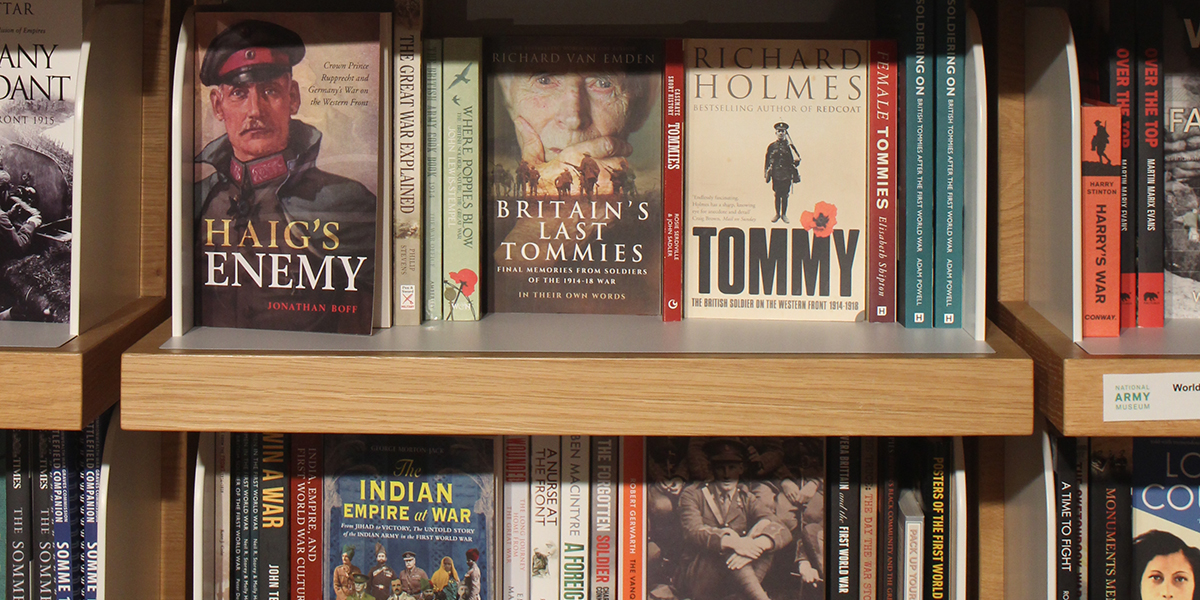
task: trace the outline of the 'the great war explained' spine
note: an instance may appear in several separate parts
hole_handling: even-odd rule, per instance
[[[896,147],[899,136],[897,118],[897,44],[891,40],[875,40],[870,43],[870,77],[868,170],[870,185],[868,220],[869,239],[868,254],[871,258],[868,270],[868,322],[896,322],[897,274],[896,230],[898,226],[897,213],[897,182],[899,170]]]
[[[444,310],[441,279],[443,251],[442,140],[442,39],[425,39],[424,44],[424,111],[424,192],[424,311],[426,320],[442,320]]]
[[[904,8],[901,12],[903,22],[900,51],[905,58],[905,126],[902,131],[904,154],[904,228],[903,281],[900,308],[902,324],[911,328],[933,328],[933,306],[936,295],[933,284],[934,254],[933,193],[934,183],[934,131],[933,122],[934,59],[932,54],[936,25],[931,2],[924,0],[902,0]]]
[[[1108,64],[1109,102],[1119,107],[1121,118],[1119,131],[1120,181],[1120,328],[1136,327],[1137,267],[1137,224],[1139,220],[1137,213],[1136,160],[1136,116],[1138,112],[1138,83],[1136,57],[1136,16],[1134,0],[1109,0],[1109,49]]]
[[[957,328],[962,326],[963,256],[963,221],[964,199],[963,158],[963,103],[959,101],[963,94],[966,31],[965,8],[958,0],[936,0],[938,23],[935,87],[936,103],[933,132],[935,137],[934,186],[934,245],[933,294],[935,327]]]
[[[590,437],[585,435],[568,435],[561,438],[562,468],[560,538],[561,561],[560,566],[560,600],[590,600],[590,559],[591,551],[590,522]]]
[[[504,512],[504,574],[505,600],[529,600],[530,588],[529,572],[530,566],[530,438],[526,436],[505,436],[503,448]]]
[[[663,303],[662,310],[664,322],[681,321],[683,312],[683,260],[682,256],[683,198],[683,130],[685,126],[684,109],[684,60],[683,39],[668,39],[666,43],[666,56],[664,84],[663,191]]]
[[[1166,215],[1163,199],[1163,156],[1162,109],[1163,93],[1161,61],[1162,45],[1162,0],[1142,0],[1137,3],[1137,74],[1139,99],[1137,117],[1137,211],[1138,215],[1137,246],[1137,327],[1162,327],[1164,319],[1164,234],[1163,219]]]
[[[617,519],[619,494],[618,490],[620,437],[612,436],[594,436],[591,441],[592,471],[591,518],[592,563],[591,580],[592,600],[618,600],[616,570],[620,533]]]
[[[393,26],[394,86],[394,125],[393,174],[394,178],[392,238],[393,248],[394,288],[393,299],[394,306],[393,325],[419,325],[422,317],[422,238],[424,233],[422,207],[422,177],[425,167],[422,155],[424,144],[422,110],[422,78],[421,23],[419,17],[411,22],[396,13]]]
[[[483,42],[478,38],[448,38],[443,41],[443,89],[442,93],[443,119],[443,253],[442,284],[447,304],[443,317],[447,320],[474,321],[482,317],[481,280],[481,192],[480,133],[483,122],[480,118],[481,100],[481,83],[480,70]]]
[[[531,563],[530,584],[530,600],[557,600],[560,588],[559,567],[561,556],[559,545],[559,530],[561,522],[561,498],[560,491],[562,460],[559,436],[542,435],[531,437],[530,559]]]
[[[291,508],[289,519],[291,532],[290,569],[291,600],[321,600],[323,591],[322,539],[323,463],[323,440],[320,434],[293,434],[290,439],[290,462],[289,485],[291,491],[289,501]]]
[[[261,511],[259,518],[259,578],[258,589],[259,599],[282,600],[290,597],[289,589],[291,581],[289,574],[291,540],[288,525],[288,437],[281,433],[265,433],[260,435],[259,474],[259,504]]]

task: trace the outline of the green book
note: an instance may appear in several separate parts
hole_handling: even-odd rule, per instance
[[[479,70],[482,54],[482,40],[477,38],[447,38],[443,46],[442,100],[443,112],[443,247],[442,294],[445,302],[443,315],[446,320],[474,321],[480,319],[482,308],[479,281],[481,260],[480,237],[480,112],[481,84]]]
[[[934,260],[932,273],[934,314],[934,326],[941,328],[958,328],[962,326],[963,258],[964,154],[962,145],[964,141],[962,112],[967,109],[962,100],[965,83],[966,9],[958,0],[938,0],[936,14],[938,18],[937,53],[935,83],[936,105],[933,132],[936,157],[934,161],[934,219],[933,224]]]
[[[441,320],[444,311],[441,287],[443,246],[442,241],[442,134],[441,127],[442,107],[441,103],[442,69],[442,39],[427,39],[423,41],[424,63],[424,131],[425,143],[424,166],[425,170],[424,191],[426,204],[424,214],[425,245],[424,262],[424,315],[426,320]]]
[[[901,20],[900,39],[905,68],[904,87],[905,101],[902,155],[904,163],[903,193],[904,197],[904,239],[900,289],[898,316],[906,328],[928,328],[933,326],[932,281],[933,255],[933,200],[931,192],[933,161],[932,121],[933,117],[933,84],[930,80],[934,66],[933,47],[935,22],[925,0],[899,0]]]

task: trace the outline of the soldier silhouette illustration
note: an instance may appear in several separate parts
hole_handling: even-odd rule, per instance
[[[1111,159],[1106,155],[1105,150],[1108,144],[1110,138],[1105,125],[1099,120],[1095,120],[1096,132],[1092,138],[1091,143],[1091,149],[1096,152],[1101,164],[1105,163],[1112,165]]]
[[[789,125],[783,122],[778,122],[774,126],[777,139],[768,146],[765,159],[764,176],[767,183],[772,183],[775,199],[775,214],[772,223],[782,219],[784,223],[789,223],[786,213],[788,199],[792,184],[799,181],[798,165],[800,161],[799,153],[791,142],[788,132]]]

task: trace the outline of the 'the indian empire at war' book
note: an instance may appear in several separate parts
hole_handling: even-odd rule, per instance
[[[496,438],[483,437],[411,437],[352,435],[326,435],[325,440],[325,504],[327,512],[325,541],[325,598],[369,597],[380,598],[455,598],[463,600],[494,600],[497,588],[496,537]]]
[[[196,87],[194,233],[196,324],[206,326],[370,334],[377,266],[377,214],[382,187],[380,123],[390,113],[380,102],[392,17],[375,13],[200,13],[196,13]]]
[[[628,314],[660,314],[662,282],[662,82],[665,52],[661,40],[513,39],[498,40],[485,50],[485,62],[490,70],[488,128],[489,303],[491,311]]]
[[[0,320],[67,322],[70,312],[71,230],[76,88],[82,33],[82,7],[74,0],[33,0],[8,3],[0,14],[0,204]]]
[[[849,321],[864,318],[867,190],[868,75],[870,41],[688,40],[685,47],[687,125],[685,183],[685,317]]]

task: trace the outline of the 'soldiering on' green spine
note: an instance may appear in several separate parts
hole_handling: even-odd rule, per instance
[[[933,327],[933,312],[931,298],[931,270],[933,265],[932,226],[933,215],[930,194],[933,151],[930,135],[932,119],[933,61],[931,54],[935,24],[930,3],[925,0],[902,0],[904,8],[901,12],[905,23],[901,37],[905,68],[904,142],[903,147],[904,173],[904,250],[899,315],[905,327],[924,328]]]
[[[936,87],[936,104],[932,132],[935,137],[935,155],[933,179],[934,224],[931,232],[934,248],[934,267],[930,280],[933,284],[930,297],[934,303],[934,327],[958,328],[962,326],[962,293],[963,289],[962,260],[964,191],[963,168],[963,126],[962,111],[966,108],[962,101],[965,76],[966,8],[957,0],[937,0]]]

